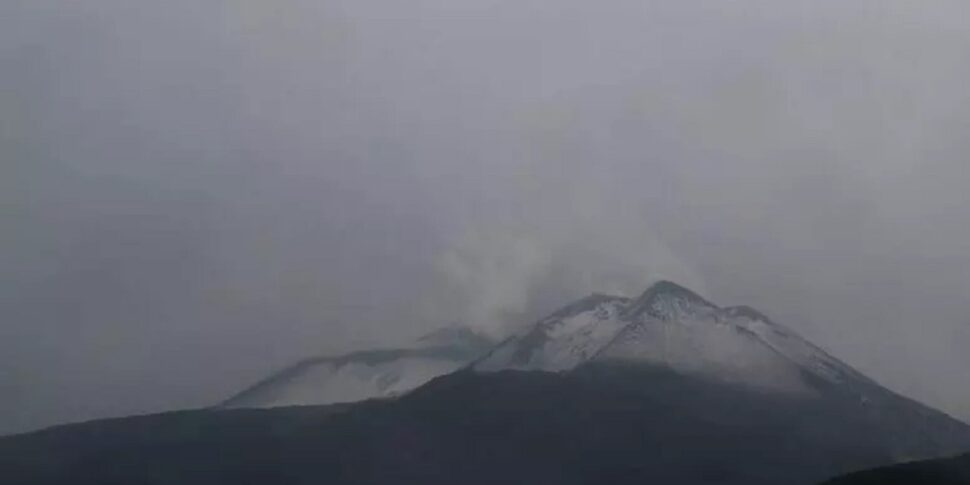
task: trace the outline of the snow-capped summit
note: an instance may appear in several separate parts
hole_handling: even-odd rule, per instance
[[[635,299],[596,293],[568,305],[542,319],[524,331],[497,344],[467,328],[454,325],[426,334],[408,347],[354,352],[343,356],[309,358],[283,370],[225,401],[225,407],[266,407],[347,402],[401,395],[437,377],[466,367],[481,373],[514,370],[564,372],[583,366],[623,365],[660,368],[686,375],[757,389],[803,396],[816,394],[821,386],[828,390],[839,389],[856,395],[883,388],[870,379],[787,328],[776,323],[757,310],[744,306],[720,307],[691,290],[672,282],[661,280]]]
[[[626,324],[619,315],[629,303],[629,299],[605,295],[595,294],[565,307],[540,321],[525,334],[508,339],[473,366],[478,371],[492,371],[509,369],[555,371],[569,370],[590,359],[612,340]]]
[[[664,320],[672,320],[686,316],[695,316],[699,314],[712,313],[718,308],[699,295],[684,287],[669,281],[660,281],[650,287],[624,310],[624,318],[630,320],[647,316]]]
[[[225,403],[230,407],[268,407],[295,404],[347,403],[376,397],[403,396],[378,402],[251,413],[228,413],[211,409],[65,426],[19,437],[0,438],[0,481],[7,483],[140,483],[160,477],[166,483],[210,483],[214,477],[256,477],[261,483],[488,484],[508,482],[574,484],[600,483],[625,484],[655,483],[745,485],[812,484],[841,473],[899,461],[950,455],[970,448],[970,426],[884,388],[756,310],[744,306],[722,308],[680,285],[661,281],[636,299],[595,294],[567,306],[493,347],[490,353],[468,365],[491,343],[467,329],[451,327],[431,333],[408,347],[310,359],[278,373]],[[155,466],[104,467],[118,456]]]
[[[605,295],[593,295],[568,306],[543,319],[522,335],[508,339],[472,366],[476,371],[521,370],[566,371],[584,364],[633,364],[659,366],[679,372],[762,389],[796,393],[810,393],[812,388],[811,379],[820,379],[832,383],[872,381],[790,330],[775,323],[758,311],[744,306],[721,308],[694,292],[673,282],[661,281],[648,288],[640,297],[633,300]]]

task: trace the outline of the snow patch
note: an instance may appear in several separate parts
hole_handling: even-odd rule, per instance
[[[457,370],[463,363],[450,360],[415,357],[409,357],[375,364],[356,362],[339,364],[324,362],[305,368],[301,373],[270,389],[266,389],[258,399],[250,399],[244,407],[270,407],[300,405],[316,405],[358,401],[367,399],[392,397],[411,390],[438,376]]]
[[[618,318],[624,303],[617,299],[599,303],[590,309],[573,314],[555,315],[542,321],[530,332],[520,337],[511,339],[498,347],[490,354],[474,365],[475,370],[488,372],[507,369],[522,370],[563,371],[571,369],[590,359],[612,340],[627,324]]]
[[[769,390],[798,393],[811,392],[798,369],[775,351],[730,322],[720,322],[713,318],[684,319],[673,322],[649,318],[631,325],[595,359],[602,362],[637,362],[663,366],[680,373],[703,376],[731,383]]]
[[[678,372],[698,375],[762,389],[799,393],[816,392],[806,378],[813,376],[836,385],[868,379],[791,331],[772,322],[756,310],[746,307],[721,308],[689,290],[672,282],[659,282],[634,301],[615,297],[593,296],[570,305],[537,323],[531,331],[508,340],[473,366],[474,370],[485,372],[504,370],[566,371],[588,362],[624,361],[664,366]]]

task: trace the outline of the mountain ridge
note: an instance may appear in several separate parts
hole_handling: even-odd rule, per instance
[[[216,407],[231,408],[252,408],[297,405],[321,405],[360,401],[373,398],[392,397],[408,391],[423,384],[434,377],[455,371],[486,352],[495,342],[466,328],[453,325],[435,330],[421,337],[409,347],[356,351],[341,355],[308,357],[273,373],[222,401]]]
[[[564,307],[538,322],[528,331],[505,341],[471,366],[480,370],[493,370],[507,368],[546,370],[567,370],[591,358],[649,358],[673,365],[690,366],[705,358],[720,356],[721,360],[709,364],[724,367],[734,364],[768,366],[773,354],[803,369],[827,379],[869,381],[864,375],[822,349],[799,336],[793,331],[776,323],[760,312],[748,306],[720,307],[687,288],[666,280],[653,284],[636,299],[594,294]],[[632,340],[641,340],[641,348],[622,351],[618,349],[622,343],[633,345]],[[741,363],[738,359],[759,354],[758,362]],[[593,341],[589,337],[595,334],[602,337]],[[578,342],[571,349],[569,341]]]
[[[908,460],[944,456],[970,450],[970,426],[936,410],[891,391],[756,310],[742,306],[721,308],[680,285],[662,282],[634,299],[596,293],[559,309],[491,348],[488,353],[453,368],[417,375],[426,381],[400,392],[377,394],[370,387],[358,402],[333,405],[279,406],[266,409],[219,408],[85,423],[0,439],[0,482],[16,485],[232,485],[247,484],[304,485],[309,483],[390,485],[401,483],[487,485],[526,483],[563,485],[669,483],[681,485],[809,485],[842,474]],[[372,384],[387,372],[394,374],[416,352],[453,352],[424,341],[411,348],[367,351],[307,364],[312,368],[366,370],[362,382]],[[461,330],[443,332],[466,342]]]
[[[155,485],[328,484],[332,485],[421,483],[426,485],[525,483],[560,485],[670,483],[681,485],[809,485],[840,474],[893,462],[888,436],[878,421],[856,418],[857,404],[848,399],[805,400],[782,394],[769,394],[680,374],[663,367],[611,362],[586,365],[569,372],[503,371],[484,374],[467,369],[436,378],[412,392],[394,399],[371,400],[349,405],[292,407],[258,410],[201,410],[86,423],[0,440],[0,481],[12,485],[114,485],[143,483]],[[969,446],[965,435],[960,444]]]

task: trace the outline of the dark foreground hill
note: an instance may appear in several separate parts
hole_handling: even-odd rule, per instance
[[[953,455],[970,450],[970,427],[944,414],[892,392],[785,327],[749,307],[721,307],[674,283],[660,282],[635,300],[598,294],[565,307],[491,349],[484,357],[399,397],[341,405],[253,410],[222,408],[79,424],[0,440],[0,485],[232,485],[545,484],[808,485],[850,472],[912,460]],[[351,362],[318,361],[272,379],[246,395],[271,396],[257,405],[269,405],[297,390],[315,391],[316,378],[375,368],[361,363],[378,362],[380,370],[403,378],[410,356],[355,354]],[[324,378],[326,392],[342,389]]]
[[[970,485],[970,454],[944,459],[920,461],[890,466],[851,474],[827,482],[823,485]]]
[[[890,443],[906,438],[857,412],[855,401],[838,399],[808,400],[764,393],[687,377],[660,368],[587,366],[565,374],[508,371],[491,374],[462,372],[437,379],[403,398],[335,407],[280,408],[272,410],[206,410],[85,423],[0,440],[0,483],[64,485],[365,484],[596,484],[811,484],[839,474],[894,462]],[[955,422],[939,422],[932,416],[925,418],[941,428],[917,438],[928,451],[969,445],[967,430]]]

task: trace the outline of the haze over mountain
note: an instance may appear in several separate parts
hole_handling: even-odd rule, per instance
[[[2,0],[0,4],[0,404],[0,435],[79,420],[210,405],[305,357],[403,346],[445,322],[457,321],[497,337],[592,291],[635,298],[652,280],[673,279],[717,301],[749,303],[893,389],[970,420],[970,320],[965,303],[970,290],[970,173],[968,169],[970,2],[963,0],[241,0],[138,2],[127,0]]]
[[[92,422],[0,439],[0,481],[11,484],[80,485],[137,483],[195,485],[252,483],[297,484],[453,484],[533,483],[538,484],[655,483],[743,485],[813,484],[843,473],[909,460],[945,456],[970,449],[970,426],[889,390],[749,306],[720,308],[687,288],[661,281],[635,299],[597,294],[572,303],[495,346],[479,360],[402,395],[372,387],[377,373],[411,369],[406,351],[364,353],[310,361],[275,376],[238,396],[239,404],[272,408],[256,410],[222,408]],[[440,342],[482,342],[469,333],[453,330],[432,335],[429,350]],[[328,406],[275,407],[293,398],[345,403]],[[363,366],[366,372],[344,371],[346,366]],[[346,385],[349,376],[365,386]],[[376,395],[389,397],[346,403]]]

